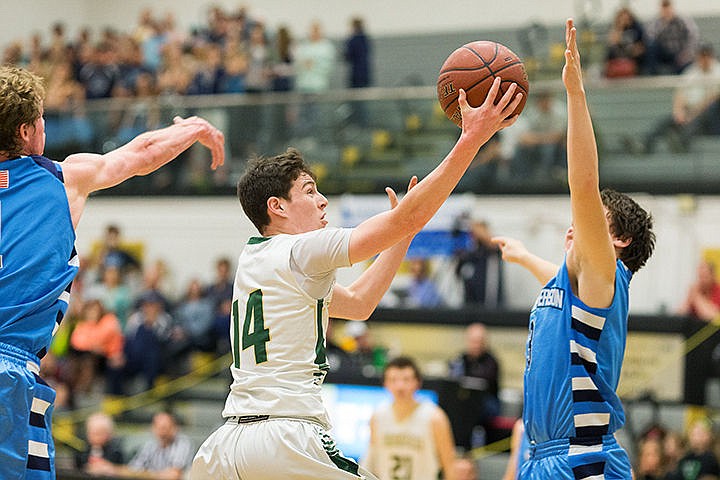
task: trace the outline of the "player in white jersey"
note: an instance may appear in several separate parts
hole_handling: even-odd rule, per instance
[[[397,357],[389,362],[385,369],[383,379],[385,388],[392,394],[393,400],[380,406],[373,414],[370,425],[371,437],[369,448],[363,464],[367,469],[377,475],[380,480],[437,480],[441,468],[444,480],[455,480],[455,470],[453,466],[455,458],[455,447],[450,423],[444,411],[430,401],[419,401],[414,397],[421,384],[421,374],[415,362],[407,357]]]
[[[500,84],[496,80],[484,104],[474,109],[468,105],[463,92],[459,95],[464,128],[458,142],[442,163],[420,182],[413,176],[407,195],[400,202],[392,189],[386,189],[393,208],[370,218],[353,229],[327,228],[327,200],[317,189],[315,177],[297,150],[291,149],[277,157],[252,159],[238,183],[238,195],[244,211],[262,236],[251,238],[239,257],[234,289],[230,331],[233,356],[233,383],[222,415],[228,420],[198,450],[191,472],[192,479],[353,479],[364,478],[356,463],[343,457],[326,431],[330,428],[321,398],[321,385],[328,368],[325,352],[325,334],[329,317],[359,320],[367,320],[388,288],[414,235],[421,230],[448,197],[482,145],[499,130],[515,122],[510,116],[521,99],[514,83],[496,104]],[[335,283],[335,270],[377,256],[372,265],[347,288]]]

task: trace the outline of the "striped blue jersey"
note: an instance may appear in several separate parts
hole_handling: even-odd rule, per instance
[[[78,258],[74,247],[75,235],[60,164],[40,156],[27,156],[0,162],[0,342],[11,345],[36,355],[43,356],[55,332],[67,309],[71,283],[78,270]]]
[[[557,275],[543,288],[534,305],[530,317],[529,334],[526,347],[526,366],[524,378],[524,407],[523,412],[525,427],[530,440],[539,443],[551,440],[578,437],[597,437],[615,432],[624,424],[624,413],[621,402],[616,392],[620,376],[627,335],[628,295],[631,273],[619,259],[616,264],[615,291],[612,304],[607,308],[590,308],[574,295],[570,284],[566,262],[562,266]]]

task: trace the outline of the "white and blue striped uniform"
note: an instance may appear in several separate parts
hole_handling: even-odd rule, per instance
[[[626,454],[614,439],[613,433],[623,426],[625,419],[622,404],[616,392],[620,376],[627,334],[628,294],[631,273],[619,259],[616,264],[615,291],[612,303],[608,308],[590,308],[573,294],[566,265],[562,265],[557,275],[543,288],[534,305],[530,317],[530,329],[526,349],[526,368],[524,378],[524,405],[523,414],[526,432],[531,442],[531,454],[521,473],[523,479],[559,478],[576,479],[630,479],[630,465]]]
[[[78,270],[78,258],[74,247],[75,235],[60,164],[40,156],[26,156],[0,162],[0,299],[0,393],[3,399],[0,408],[0,462],[3,478],[40,479],[55,478],[53,465],[54,449],[50,432],[51,416],[55,393],[38,375],[39,360],[45,353],[67,309],[71,283]]]

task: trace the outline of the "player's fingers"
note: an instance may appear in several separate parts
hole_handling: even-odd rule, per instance
[[[467,110],[472,107],[470,107],[467,101],[466,93],[464,89],[459,89],[458,96],[458,102],[461,112]]]
[[[504,118],[508,118],[512,116],[513,112],[515,112],[518,107],[523,99],[523,93],[518,93],[511,97],[512,101],[507,104],[503,107],[502,114]],[[503,102],[505,99],[506,94],[503,98]]]
[[[409,182],[408,186],[407,191],[409,191],[417,185],[418,181],[418,177],[416,176],[412,176]]]
[[[184,120],[183,118],[179,116],[175,116],[173,119],[173,123],[176,124],[180,123]]]
[[[390,202],[391,209],[396,207],[398,203],[399,203],[398,198],[394,190],[390,187],[386,187],[385,190]]]
[[[498,92],[500,88],[501,82],[502,81],[500,77],[495,77],[486,97],[484,105],[488,105],[492,106],[495,105],[495,99],[497,98]]]
[[[501,99],[498,101],[497,106],[503,110],[507,109],[511,102],[518,100],[514,98],[514,96],[517,89],[517,83],[511,83],[511,84],[503,95]]]

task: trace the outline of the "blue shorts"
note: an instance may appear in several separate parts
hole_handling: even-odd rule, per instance
[[[523,480],[543,480],[552,479],[575,480],[604,478],[606,480],[631,480],[631,466],[627,454],[617,442],[613,435],[606,435],[601,437],[584,437],[554,440],[537,444],[530,444],[530,458],[522,465],[519,478]]]
[[[38,376],[39,368],[39,358],[10,345],[0,343],[0,409],[0,467],[3,479],[48,480],[55,478],[54,458],[55,454],[53,440],[51,434],[51,416],[56,392]]]

